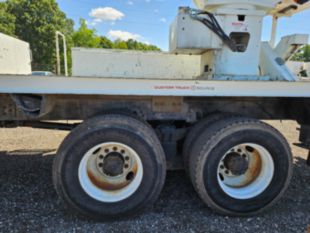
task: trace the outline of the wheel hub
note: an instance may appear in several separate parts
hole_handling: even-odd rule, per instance
[[[236,152],[232,152],[228,154],[227,154],[224,160],[224,164],[227,169],[234,175],[241,175],[245,173],[248,169],[249,165],[249,162],[240,154]]]
[[[80,163],[79,170],[79,179],[84,190],[95,199],[107,202],[114,202],[125,199],[137,190],[142,181],[143,173],[143,167],[142,162],[137,152],[130,147],[124,144],[115,142],[107,142],[95,146],[86,153]]]
[[[218,182],[224,192],[230,196],[239,199],[249,199],[264,191],[271,181],[274,170],[274,165],[270,152],[260,145],[252,143],[243,143],[235,146],[226,152],[222,158],[218,166]]]
[[[122,155],[121,154],[116,152],[112,152],[105,157],[103,161],[103,165],[102,167],[103,173],[109,176],[113,177],[121,175],[123,172],[124,163],[124,159]]]

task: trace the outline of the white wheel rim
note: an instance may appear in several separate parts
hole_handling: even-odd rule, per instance
[[[93,198],[99,201],[109,203],[118,202],[128,198],[138,189],[142,181],[143,175],[143,166],[140,158],[136,152],[130,147],[121,143],[109,142],[107,143],[103,143],[96,146],[87,151],[80,162],[78,172],[79,181],[84,191]],[[123,165],[121,173],[112,175],[102,168],[103,167],[107,166],[107,158],[111,164],[112,153],[114,160],[123,161],[122,165]]]
[[[271,182],[274,174],[274,163],[271,154],[263,147],[257,144],[250,143],[246,143],[235,146],[225,153],[220,162],[217,171],[218,182],[222,190],[228,195],[236,199],[240,199],[244,200],[256,197],[265,191]],[[235,166],[231,164],[235,163],[236,166],[236,160],[240,161],[237,170]],[[237,155],[238,153],[241,157],[242,161],[240,159]],[[235,159],[235,162],[229,162],[233,159],[231,158]],[[241,161],[242,165],[239,165]],[[243,166],[243,168],[239,168]]]

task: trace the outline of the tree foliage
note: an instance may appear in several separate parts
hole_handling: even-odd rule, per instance
[[[104,36],[98,36],[95,29],[89,28],[86,21],[83,19],[80,20],[80,25],[77,31],[74,31],[74,24],[73,20],[67,18],[64,12],[61,11],[56,1],[57,0],[8,0],[5,2],[0,2],[0,32],[16,37],[22,40],[26,41],[30,44],[33,56],[33,70],[43,70],[55,72],[56,68],[55,41],[55,35],[56,31],[59,31],[65,35],[67,40],[69,70],[71,66],[71,47],[104,48],[126,49],[139,50],[160,50],[156,46],[150,45],[133,40],[124,41],[120,40],[112,41]],[[62,53],[60,57],[64,57]]]
[[[293,56],[291,60],[296,61],[306,62],[310,62],[310,45],[307,45],[305,46],[298,52]]]
[[[100,47],[101,39],[96,34],[96,30],[94,29],[89,29],[87,26],[86,20],[82,19],[80,19],[80,26],[78,30],[73,33],[72,38],[74,46],[79,47],[94,48],[98,48]]]
[[[100,39],[100,47],[103,48],[109,49],[110,47],[110,49],[114,47],[114,43],[106,37],[105,36],[101,36]]]
[[[10,29],[14,34],[17,37],[30,43],[33,56],[33,69],[38,70],[55,70],[55,32],[58,30],[66,35],[70,35],[73,31],[73,21],[66,18],[66,16],[59,8],[55,0],[42,0],[38,1],[30,0],[9,0],[4,3],[6,9],[6,13],[15,19],[14,28]],[[1,22],[1,23],[0,30],[5,33],[7,32],[1,28],[7,26]]]
[[[137,50],[154,51],[159,51],[161,50],[157,47],[156,46],[143,43],[136,41],[132,39],[130,39],[126,41],[127,47],[130,50]]]
[[[5,3],[1,2],[0,5],[0,32],[1,32],[8,35],[13,36],[15,35],[15,16],[9,13],[8,12],[8,5]]]
[[[114,41],[112,41],[108,38],[104,36],[98,36],[95,29],[90,29],[87,25],[86,21],[84,19],[80,19],[80,26],[78,30],[73,33],[72,37],[74,46],[77,47],[95,48],[118,49],[135,50],[156,51],[160,51],[160,49],[154,45],[150,45],[130,39],[126,41],[118,39]]]

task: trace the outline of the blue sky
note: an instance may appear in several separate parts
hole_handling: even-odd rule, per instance
[[[168,49],[169,26],[177,13],[178,6],[189,6],[193,7],[192,0],[57,0],[61,9],[71,18],[75,21],[75,26],[78,27],[79,18],[83,18],[87,20],[89,26],[95,28],[98,34],[108,36],[112,39],[120,37],[125,39],[128,38],[133,38],[143,42],[151,43],[158,46],[164,50]],[[290,18],[281,19],[279,22],[278,40],[285,35],[297,33],[301,33],[310,34],[310,9]],[[267,40],[269,39],[271,27],[271,19],[267,17],[265,20],[262,39]]]

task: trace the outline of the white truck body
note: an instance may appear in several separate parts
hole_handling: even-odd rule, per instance
[[[305,63],[305,62],[292,61],[288,61],[286,64],[289,68],[296,76],[300,75],[300,72],[303,70],[305,70],[308,75],[309,78],[310,72],[310,62]]]
[[[27,75],[31,75],[31,53],[29,43],[20,40],[6,35],[1,33],[0,34],[0,74],[4,74]]]
[[[152,52],[130,51],[122,50],[100,49],[74,48],[72,50],[72,70],[73,76],[94,77],[126,78],[165,79],[193,79],[201,74],[201,56],[195,55],[190,56],[186,55],[181,55],[159,52]]]

